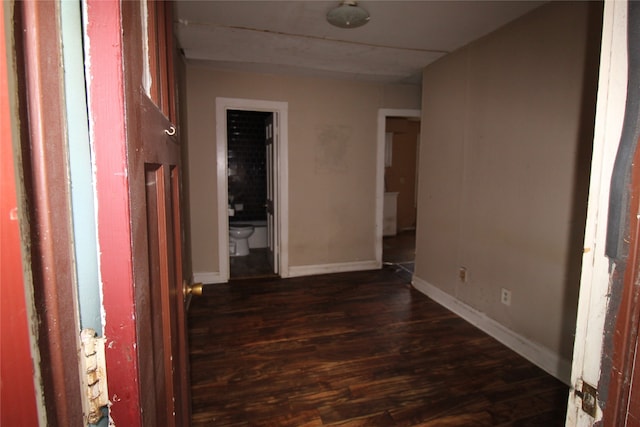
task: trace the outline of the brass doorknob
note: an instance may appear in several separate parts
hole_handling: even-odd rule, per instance
[[[202,295],[203,288],[203,284],[201,283],[195,283],[191,285],[186,281],[183,281],[183,294],[186,299],[189,295],[200,296]]]

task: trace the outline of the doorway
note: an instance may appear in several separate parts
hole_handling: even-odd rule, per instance
[[[288,277],[288,249],[287,146],[287,103],[229,98],[216,98],[216,117],[218,192],[219,259],[220,273],[224,280],[242,278],[275,276]],[[238,224],[251,225],[255,232],[248,238],[249,254],[237,255],[237,241],[229,236],[230,225],[235,228]]]
[[[378,192],[383,202],[378,207],[378,220],[381,225],[379,254],[383,265],[391,266],[412,275],[415,256],[415,240],[419,147],[421,111],[417,110],[381,109],[378,115]]]
[[[269,241],[273,227],[268,221],[269,215],[274,210],[271,184],[275,181],[271,175],[275,172],[273,166],[272,151],[273,138],[269,139],[269,127],[273,120],[274,112],[268,111],[231,110],[227,111],[227,191],[229,203],[229,224],[230,230],[239,226],[253,230],[248,239],[249,252],[241,255],[234,238],[230,237],[229,259],[231,279],[274,276],[278,272],[273,263],[274,258],[270,253],[273,248]]]

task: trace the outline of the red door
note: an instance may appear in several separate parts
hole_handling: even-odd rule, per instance
[[[123,45],[128,161],[130,182],[129,187],[132,221],[131,239],[133,247],[134,295],[136,306],[143,414],[147,413],[149,418],[143,420],[145,425],[188,425],[190,421],[185,311],[183,289],[181,202],[181,147],[177,130],[173,75],[170,2],[147,1],[146,5],[148,46],[144,45],[142,21],[137,13],[144,15],[144,2],[123,2],[122,22],[125,34],[139,34],[141,38],[125,37]],[[143,77],[147,72],[145,66],[145,46],[148,50],[148,74],[151,78],[146,89]],[[146,390],[155,390],[155,396],[151,396]]]
[[[91,60],[89,99],[93,128],[97,178],[98,220],[107,344],[107,371],[112,417],[116,425],[175,426],[190,425],[187,349],[182,284],[183,271],[182,256],[180,139],[176,130],[169,4],[164,2],[129,2],[90,0],[87,4],[87,23]]]

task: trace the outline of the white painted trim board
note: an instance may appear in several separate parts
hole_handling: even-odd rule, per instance
[[[424,280],[414,275],[412,283],[414,288],[478,328],[564,383],[570,385],[571,361],[564,359],[547,348],[520,335],[475,309],[450,295]]]
[[[375,260],[370,260],[368,261],[349,262],[341,263],[336,263],[316,265],[290,266],[289,269],[289,277],[296,277],[309,276],[323,274],[372,270],[381,268],[381,264]]]

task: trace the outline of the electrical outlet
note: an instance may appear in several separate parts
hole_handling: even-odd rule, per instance
[[[501,289],[501,293],[500,300],[501,298],[501,303],[507,306],[510,306],[511,302],[511,291],[507,289],[503,288]]]
[[[466,283],[467,281],[467,271],[466,267],[460,267],[459,270],[459,278],[461,282]]]

